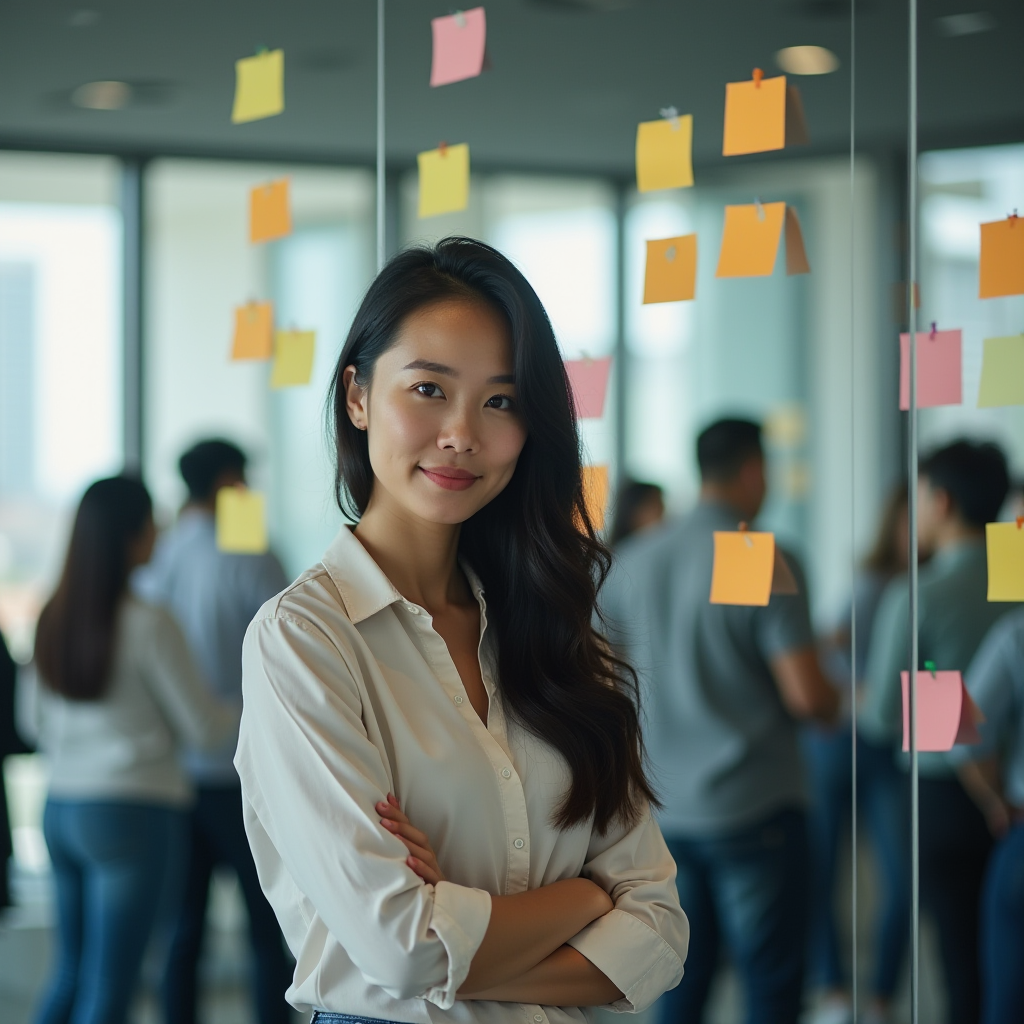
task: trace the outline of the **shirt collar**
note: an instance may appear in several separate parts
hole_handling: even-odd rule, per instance
[[[930,563],[940,569],[952,569],[978,558],[985,558],[985,538],[968,538],[947,546],[935,552]]]
[[[322,558],[322,563],[338,589],[351,621],[356,624],[397,602],[409,604],[387,577],[348,526],[343,526]],[[486,608],[481,581],[475,572],[464,562],[460,562],[474,595],[482,610]]]

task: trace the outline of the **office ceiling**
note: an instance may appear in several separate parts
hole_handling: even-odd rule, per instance
[[[849,144],[849,0],[485,0],[491,69],[480,78],[436,89],[429,88],[430,18],[453,10],[449,3],[387,0],[387,147],[389,159],[402,166],[440,141],[470,143],[474,166],[631,173],[635,125],[671,105],[695,115],[694,159],[703,166],[720,161],[725,82],[749,77],[754,65],[775,72],[774,53],[783,46],[812,43],[836,51],[842,64],[834,74],[799,79],[812,137],[811,153],[841,152]],[[4,0],[0,7],[0,146],[372,161],[375,135],[376,4],[371,0]],[[1024,4],[1017,0],[920,0],[920,133],[925,147],[1024,140]],[[857,125],[859,144],[872,149],[902,149],[907,125],[907,0],[857,0]],[[234,127],[229,120],[236,60],[261,46],[285,48],[287,111],[276,118]],[[80,110],[71,103],[73,89],[93,80],[124,80],[133,86],[134,102],[122,110]]]

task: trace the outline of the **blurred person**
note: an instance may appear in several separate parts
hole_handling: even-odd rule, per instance
[[[661,1001],[664,1024],[696,1024],[702,1017],[724,940],[744,986],[747,1024],[795,1024],[800,1012],[806,955],[808,851],[805,808],[807,797],[798,739],[799,721],[832,722],[840,699],[819,668],[802,569],[792,554],[785,554],[798,585],[797,595],[773,595],[765,608],[710,604],[715,531],[731,531],[756,517],[766,496],[765,461],[759,424],[727,418],[712,424],[697,439],[697,458],[702,482],[698,507],[682,520],[627,539],[620,546],[602,603],[610,633],[639,670],[645,690],[647,747],[664,806],[658,818],[676,863],[679,899],[690,921],[692,939],[684,980]]]
[[[198,442],[180,457],[179,469],[189,494],[174,526],[162,535],[151,563],[137,574],[134,587],[147,599],[166,608],[177,621],[213,695],[231,701],[241,701],[241,649],[246,628],[264,602],[287,586],[285,574],[274,554],[228,554],[217,549],[215,517],[216,495],[221,488],[245,485],[246,456],[240,448],[225,440],[213,439]],[[228,867],[236,874],[246,904],[253,957],[252,983],[254,1002],[260,1024],[284,1024],[289,1013],[284,994],[290,981],[291,968],[276,917],[263,894],[244,829],[239,778],[232,763],[237,741],[237,730],[215,751],[186,749],[181,762],[195,789],[196,799],[189,813],[189,844],[183,901],[173,936],[161,993],[166,1024],[194,1024],[197,1011],[197,977],[211,880],[215,869]]]
[[[855,656],[858,687],[863,678],[869,646],[882,594],[893,579],[907,572],[909,541],[908,495],[905,481],[893,488],[885,505],[873,545],[855,578],[852,604],[856,614],[856,645],[851,645],[851,608],[846,608],[835,631],[823,642],[823,664],[829,677],[846,698],[842,726],[831,730],[809,727],[804,730],[803,741],[811,792],[809,823],[813,872],[810,943],[810,980],[824,995],[812,1019],[815,1024],[842,1024],[852,1021],[852,1003],[848,989],[849,980],[841,962],[839,931],[835,913],[835,893],[840,846],[849,824],[852,785],[850,680]],[[874,960],[865,1021],[884,1020],[895,992],[907,944],[910,903],[908,804],[907,778],[896,762],[891,743],[872,743],[857,733],[858,805],[863,811],[860,823],[870,838],[883,884],[873,946]]]
[[[1005,455],[995,444],[958,440],[921,459],[917,484],[919,551],[930,560],[919,571],[918,625],[919,671],[930,661],[938,669],[965,671],[990,628],[1015,605],[988,601],[985,524],[996,519],[1008,493],[1009,480]],[[992,843],[985,819],[960,783],[945,753],[920,753],[920,901],[937,926],[950,1024],[976,1024],[980,1014],[980,984],[978,944],[978,909],[982,883]],[[900,578],[888,585],[880,605],[868,657],[860,716],[861,729],[870,741],[896,746],[902,739],[902,703],[900,673],[907,670],[910,643],[908,579]]]
[[[54,877],[57,920],[57,952],[50,985],[37,1013],[36,1024],[122,1024],[126,1019],[148,939],[160,912],[176,889],[185,852],[185,810],[192,792],[177,759],[181,743],[215,745],[235,729],[240,708],[214,702],[197,672],[179,628],[166,612],[130,594],[129,573],[150,558],[155,538],[149,493],[138,479],[116,477],[97,481],[85,491],[75,518],[65,563],[57,588],[40,615],[35,642],[35,673],[27,673],[19,697],[19,722],[47,757],[50,780],[43,825]]]
[[[24,742],[18,732],[15,719],[15,685],[17,665],[11,656],[2,633],[0,633],[0,912],[12,904],[9,880],[9,872],[13,849],[12,835],[3,772],[5,757],[29,752],[30,748]]]
[[[990,631],[967,670],[964,683],[986,720],[978,726],[982,741],[978,745],[955,747],[950,756],[962,783],[986,819],[996,844],[987,868],[981,904],[982,1024],[1005,1024],[1024,1021],[1024,819],[1024,610],[1002,618]]]
[[[627,480],[620,489],[616,501],[616,508],[609,543],[613,547],[630,535],[656,525],[663,520],[665,513],[664,497],[662,488],[655,484],[631,480]]]

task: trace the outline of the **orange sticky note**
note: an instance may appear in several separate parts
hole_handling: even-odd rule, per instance
[[[722,244],[715,277],[769,276],[773,272],[785,218],[786,203],[776,202],[761,205],[757,204],[726,206]]]
[[[612,362],[612,356],[598,359],[569,360],[564,363],[570,382],[577,418],[582,419],[601,418],[603,415]]]
[[[697,234],[690,234],[659,240],[648,240],[646,244],[647,250],[643,303],[653,303],[692,300],[695,295],[695,287],[697,264]]]
[[[962,403],[962,334],[960,330],[917,332],[917,408],[947,405],[958,405]],[[909,334],[900,334],[901,357],[900,364],[900,410],[908,410],[910,406],[910,355]]]
[[[1024,294],[1024,223],[1020,217],[1014,215],[1003,220],[981,224],[980,288],[978,297],[985,298]]]
[[[289,180],[285,178],[252,188],[250,195],[250,242],[255,243],[263,242],[286,236],[292,232],[292,225],[289,196]]]
[[[756,68],[752,80],[727,84],[723,144],[723,155],[728,156],[763,152],[783,149],[786,145],[805,144],[809,141],[800,94],[795,87],[787,86],[786,76],[764,79]]]
[[[786,266],[787,276],[810,273],[810,269],[798,216],[796,210],[787,204],[785,216]]]
[[[742,531],[733,532],[715,531],[714,536],[714,562],[710,601],[714,604],[765,606],[769,603],[775,566],[775,541],[773,533]]]
[[[694,182],[692,167],[692,115],[686,114],[638,124],[635,148],[637,186],[638,192],[643,192],[692,186]]]
[[[603,529],[609,493],[609,478],[608,467],[604,465],[583,466],[583,487],[586,506],[588,514],[594,529],[598,531]]]
[[[216,541],[218,549],[224,552],[258,554],[268,550],[268,542],[265,511],[265,499],[263,494],[240,487],[226,487],[219,490],[216,497]]]
[[[976,727],[985,719],[965,688],[960,671],[937,671],[919,670],[917,674],[916,740],[917,750],[923,752],[945,752],[951,750],[954,744],[975,744],[981,741]],[[905,671],[901,673],[903,708],[903,751],[910,750],[909,672]]]
[[[988,580],[987,600],[991,602],[1024,601],[1024,521],[991,523],[986,525]]]
[[[276,334],[274,360],[271,371],[270,386],[275,389],[308,384],[311,378],[314,358],[316,336],[314,331],[278,331]]]
[[[431,19],[433,46],[430,85],[435,87],[479,76],[484,68],[486,45],[486,24],[484,7],[479,7],[448,16]]]
[[[273,308],[271,302],[251,302],[235,309],[235,323],[231,356],[232,360],[265,360],[271,358],[273,351]]]

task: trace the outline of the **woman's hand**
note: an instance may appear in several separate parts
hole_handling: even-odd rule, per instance
[[[386,800],[376,804],[375,808],[381,816],[381,825],[405,844],[410,854],[406,859],[407,865],[428,884],[435,884],[445,880],[428,837],[412,825],[408,817],[402,810],[396,797],[389,793]]]

